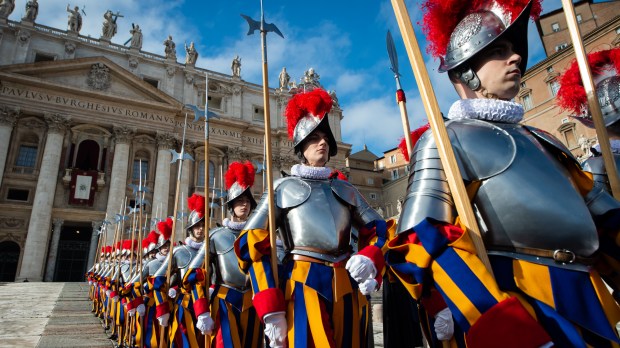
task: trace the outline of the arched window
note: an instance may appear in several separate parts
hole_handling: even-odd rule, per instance
[[[30,172],[35,169],[37,161],[38,155],[38,149],[39,139],[37,135],[30,133],[23,135],[20,139],[19,147],[17,156],[15,159],[15,167],[21,167],[19,171],[25,173]]]
[[[15,279],[20,252],[20,248],[18,244],[12,241],[5,241],[0,243],[0,282],[11,282],[15,281]]]
[[[205,170],[204,166],[205,162],[204,160],[200,162],[198,166],[196,178],[197,178],[196,185],[198,187],[204,187],[205,174]],[[212,188],[214,184],[214,174],[215,166],[213,161],[209,161],[209,186]]]
[[[83,140],[79,145],[75,162],[75,168],[82,170],[99,170],[99,164],[100,146],[96,141],[92,140]]]

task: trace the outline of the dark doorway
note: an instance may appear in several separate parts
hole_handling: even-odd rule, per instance
[[[62,229],[57,254],[56,263],[53,281],[62,282],[68,282],[83,281],[85,273],[87,269],[87,261],[90,245],[92,230],[91,225],[81,224],[65,224]]]
[[[0,282],[14,282],[15,280],[17,267],[19,260],[20,252],[20,248],[18,244],[14,242],[10,241],[5,241],[0,243]]]
[[[75,167],[82,170],[99,170],[98,166],[99,158],[99,144],[92,140],[83,140],[79,145],[75,163]]]

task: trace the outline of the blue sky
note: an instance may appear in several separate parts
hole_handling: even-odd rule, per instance
[[[342,123],[343,141],[353,144],[353,152],[361,150],[364,144],[379,157],[385,151],[394,147],[403,135],[399,111],[395,101],[395,82],[389,66],[385,40],[387,29],[391,30],[396,44],[402,77],[401,81],[408,98],[408,110],[411,128],[425,124],[425,116],[390,1],[362,0],[353,1],[321,0],[306,2],[287,0],[264,0],[266,22],[274,22],[284,34],[285,40],[274,34],[268,35],[268,53],[271,87],[278,87],[277,74],[285,66],[293,79],[298,80],[310,66],[321,76],[321,82],[327,90],[336,90],[344,116]],[[178,61],[184,62],[183,42],[194,41],[200,55],[197,66],[211,70],[230,74],[230,62],[237,53],[242,59],[242,79],[255,83],[261,83],[260,39],[257,35],[247,36],[247,23],[238,15],[242,13],[259,20],[260,0],[200,0],[166,1],[109,0],[105,1],[79,0],[69,5],[83,7],[86,13],[81,34],[100,38],[104,11],[108,9],[121,12],[124,17],[118,19],[119,29],[112,42],[122,44],[130,37],[131,23],[139,24],[144,34],[143,50],[163,55],[163,42],[170,33],[177,45]],[[44,25],[65,29],[67,25],[66,0],[41,0],[37,22]],[[423,52],[441,109],[446,110],[457,97],[446,76],[435,71],[439,64]],[[544,51],[536,32],[534,23],[530,22],[529,39],[530,53],[529,66],[544,58]],[[426,44],[416,23],[420,20],[419,1],[406,1],[421,47]],[[16,8],[9,19],[18,20],[23,16],[26,0],[16,0]],[[544,0],[543,14],[561,7],[561,0]]]

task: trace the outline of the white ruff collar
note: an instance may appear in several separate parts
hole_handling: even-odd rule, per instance
[[[615,140],[610,140],[610,145],[612,153],[616,154],[620,154],[620,140],[617,140],[613,139]],[[596,151],[600,153],[601,151],[600,143],[593,146],[593,147]]]
[[[227,218],[226,217],[223,221],[223,225],[228,228],[232,230],[240,231],[243,230],[244,227],[246,223],[246,221],[238,222],[234,222],[231,220]]]
[[[317,167],[307,166],[303,164],[294,164],[291,169],[291,175],[309,179],[317,179],[321,180],[328,179],[332,171],[330,167]]]
[[[455,102],[450,109],[447,118],[452,120],[457,119],[476,119],[496,122],[513,123],[518,123],[523,119],[524,111],[522,105],[515,102],[492,99],[463,99]]]
[[[187,237],[185,241],[185,244],[190,247],[197,250],[201,248],[204,242],[197,242],[191,239],[191,237]]]

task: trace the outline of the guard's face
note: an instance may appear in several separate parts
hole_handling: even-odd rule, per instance
[[[235,218],[239,221],[246,221],[250,213],[251,207],[250,200],[247,196],[243,195],[236,199],[233,203],[233,211]]]
[[[159,249],[159,253],[163,255],[167,255],[170,249],[170,243],[166,243]]]
[[[471,65],[481,81],[482,87],[490,94],[494,95],[500,99],[507,100],[513,99],[519,91],[521,79],[521,72],[519,67],[522,57],[514,51],[512,43],[504,39],[500,39],[489,46],[472,58]],[[479,97],[485,97],[484,91],[478,90],[475,94],[480,94]]]
[[[202,220],[192,227],[192,234],[194,239],[199,242],[203,241],[205,236],[204,229],[204,220]]]
[[[327,162],[329,158],[329,147],[327,134],[322,131],[317,129],[304,139],[303,150],[303,154],[306,159],[307,165],[317,167],[323,167]]]

